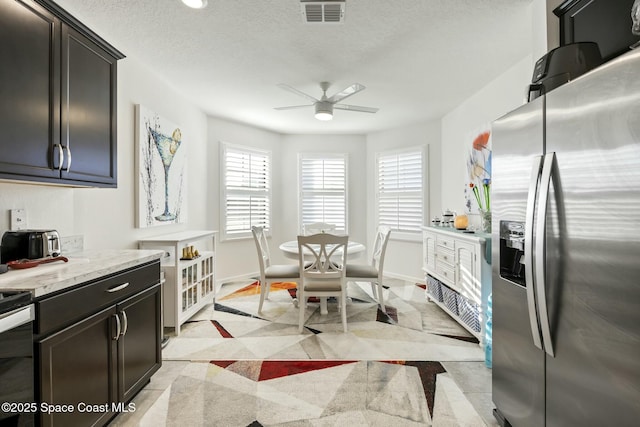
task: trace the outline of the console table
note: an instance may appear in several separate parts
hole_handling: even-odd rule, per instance
[[[181,325],[196,313],[205,305],[213,302],[215,295],[215,248],[217,231],[207,230],[199,231],[186,231],[152,237],[139,240],[139,249],[160,249],[165,251],[165,255],[161,260],[161,267],[165,277],[165,282],[163,290],[164,327],[174,328],[175,334],[179,336]],[[183,249],[191,246],[198,250],[199,255],[190,259],[182,259]]]
[[[488,296],[491,292],[491,235],[483,232],[468,233],[448,227],[423,227],[423,270],[427,284],[427,299],[433,301],[479,340],[483,344]]]

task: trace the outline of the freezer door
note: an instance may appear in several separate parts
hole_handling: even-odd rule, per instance
[[[637,426],[640,418],[640,113],[640,50],[631,52],[556,90],[547,95],[546,146],[548,153],[555,152],[556,159],[546,219],[546,300],[549,310],[549,321],[555,356],[546,355],[546,427],[587,426]]]
[[[532,181],[535,193],[537,171],[534,166],[541,158],[543,151],[543,96],[494,122],[492,126],[492,231],[493,351],[492,388],[494,404],[502,416],[514,427],[539,427],[544,425],[544,352],[534,345],[534,335],[540,340],[535,304],[531,299],[533,289],[532,284],[519,279],[524,260],[516,236],[510,244],[505,244],[504,232],[519,233],[518,224],[525,225],[528,197]],[[524,265],[524,269],[530,269],[530,265]]]

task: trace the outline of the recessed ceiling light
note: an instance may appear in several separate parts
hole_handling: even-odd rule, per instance
[[[201,9],[207,6],[207,0],[182,0],[183,3],[189,7],[196,9]]]

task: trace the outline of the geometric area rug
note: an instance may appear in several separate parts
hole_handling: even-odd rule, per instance
[[[163,351],[163,367],[135,399],[138,410],[133,414],[123,414],[114,420],[114,426],[222,426],[226,427],[267,426],[448,426],[473,427],[495,425],[490,414],[490,372],[483,365],[483,353],[475,339],[433,303],[425,301],[425,285],[389,280],[384,289],[386,311],[381,311],[367,283],[350,282],[348,287],[347,320],[348,332],[343,332],[339,312],[330,301],[328,314],[320,314],[318,302],[307,303],[304,332],[298,333],[298,308],[294,303],[295,287],[285,283],[274,284],[261,312],[257,312],[259,284],[252,282],[225,284],[217,293],[215,303],[204,309],[183,325],[180,335],[172,337]]]

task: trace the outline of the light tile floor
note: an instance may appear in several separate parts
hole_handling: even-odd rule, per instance
[[[344,334],[336,305],[329,302],[329,314],[321,315],[317,303],[308,303],[304,333],[298,334],[298,310],[294,305],[295,290],[286,285],[274,286],[261,314],[257,313],[258,288],[250,282],[224,284],[216,296],[216,306],[207,306],[185,324],[179,337],[173,337],[163,352],[163,367],[134,399],[137,411],[119,415],[111,424],[115,426],[210,426],[262,426],[369,425],[498,426],[491,413],[491,370],[485,367],[483,351],[471,335],[434,304],[426,301],[424,286],[388,278],[385,282],[386,315],[372,299],[370,284],[350,283],[348,292],[351,299],[347,306],[349,332]],[[279,376],[264,378],[265,372],[280,372]]]

